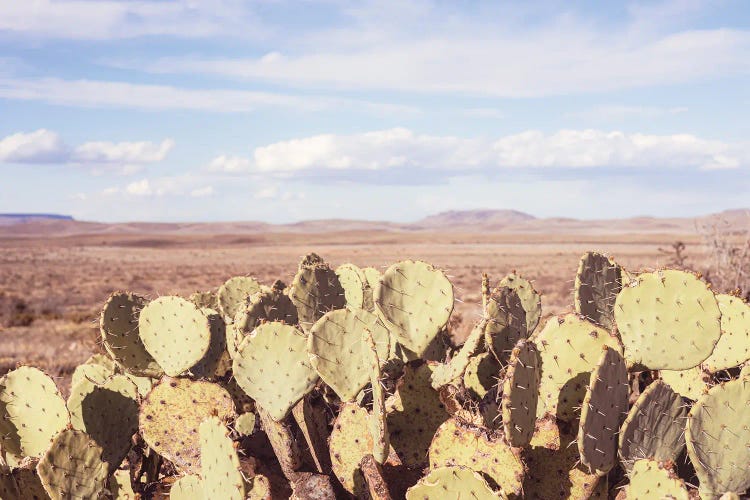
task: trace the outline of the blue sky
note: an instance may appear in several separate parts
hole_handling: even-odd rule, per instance
[[[541,216],[596,218],[640,215],[687,216],[750,206],[750,7],[745,0],[670,0],[658,2],[540,1],[536,2],[273,0],[0,0],[0,212],[60,212],[91,221],[160,221],[260,220],[278,222],[331,217],[408,221],[447,209],[510,208]]]

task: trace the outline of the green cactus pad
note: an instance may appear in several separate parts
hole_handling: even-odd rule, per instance
[[[202,479],[197,475],[187,475],[181,477],[174,482],[170,490],[169,500],[201,500],[205,498],[204,493]]]
[[[392,265],[384,274],[374,294],[374,299],[378,310],[394,328],[392,332],[404,346],[418,356],[423,356],[429,349],[447,323],[453,310],[454,298],[452,285],[443,272],[424,262],[418,261],[403,261]]]
[[[431,383],[433,388],[438,389],[449,384],[462,377],[470,362],[474,355],[482,348],[483,344],[486,321],[482,319],[473,329],[456,355],[447,363],[442,363],[434,366]]]
[[[382,273],[378,269],[371,267],[366,267],[362,269],[362,271],[366,279],[367,283],[373,291],[377,288],[382,277]]]
[[[140,376],[159,377],[163,373],[162,369],[145,347],[139,333],[139,316],[141,311],[147,304],[146,299],[135,294],[123,292],[115,292],[109,298],[105,304],[100,317],[100,330],[103,343],[110,356],[125,370],[132,374]]]
[[[369,415],[366,409],[360,407],[355,403],[345,403],[341,408],[339,415],[334,422],[329,444],[333,472],[343,487],[355,496],[364,494],[367,490],[359,465],[362,459],[367,455],[372,454],[373,446],[372,434],[369,430]]]
[[[201,448],[201,474],[205,498],[211,498],[233,500],[245,500],[245,484],[240,467],[240,462],[227,429],[223,422],[217,417],[210,417],[201,423],[199,429]]]
[[[155,379],[148,377],[143,377],[131,375],[126,373],[125,375],[135,384],[138,389],[138,393],[141,398],[143,398],[149,393],[153,386]]]
[[[716,297],[721,313],[721,326],[722,334],[711,355],[703,362],[703,366],[712,373],[738,366],[750,359],[750,304],[735,296],[719,293]]]
[[[67,429],[57,435],[37,466],[38,475],[46,491],[53,500],[65,500],[75,498],[97,498],[102,492],[106,485],[108,474],[107,464],[102,460],[102,448],[97,444],[84,432],[71,429]]]
[[[581,257],[574,285],[574,296],[575,310],[588,319],[611,331],[615,325],[614,318],[614,309],[616,297],[622,288],[623,276],[622,268],[610,257],[597,252],[587,252]]]
[[[136,500],[136,495],[133,489],[129,470],[120,469],[116,471],[109,477],[108,486],[108,490],[111,492],[113,500]]]
[[[449,416],[440,400],[438,393],[432,388],[430,381],[432,373],[432,367],[427,363],[415,368],[406,365],[402,378],[398,381],[395,396],[391,402],[387,422],[391,445],[405,466],[414,467],[427,463],[427,454],[433,435],[438,428]]]
[[[498,487],[507,494],[520,494],[525,469],[518,452],[507,444],[503,438],[502,432],[492,431],[461,422],[452,418],[442,424],[435,434],[429,449],[429,464],[431,470],[447,466],[464,466],[481,473],[493,482],[493,487]]]
[[[607,346],[621,352],[618,339],[602,328],[574,314],[551,318],[542,330],[531,338],[536,345],[541,358],[540,403],[537,408],[537,418],[549,413],[564,421],[571,421],[579,417],[579,409],[582,405],[590,375],[599,360],[603,346]]]
[[[516,291],[521,301],[523,308],[526,312],[525,319],[527,332],[532,333],[538,324],[541,317],[541,296],[534,288],[530,281],[515,273],[511,273],[502,279],[498,286],[511,288]]]
[[[381,357],[378,352],[378,346],[371,330],[364,330],[362,333],[362,338],[367,350],[364,361],[368,365],[372,392],[372,414],[370,418],[370,426],[373,437],[373,456],[378,463],[383,464],[388,457],[390,450],[390,440],[387,427],[387,418],[385,400],[385,392],[382,385],[381,378]]]
[[[494,356],[490,352],[485,352],[471,357],[464,373],[463,380],[464,387],[468,390],[470,395],[477,400],[481,400],[493,386],[498,385],[501,375],[501,366]]]
[[[592,372],[582,407],[577,443],[582,464],[598,475],[602,476],[608,473],[617,463],[617,435],[627,412],[629,389],[627,368],[621,353],[605,346],[605,350],[601,356],[597,365]]]
[[[200,309],[206,308],[216,310],[218,311],[219,307],[218,302],[218,298],[216,293],[212,291],[198,291],[191,294],[188,299],[196,305]]]
[[[197,473],[200,469],[200,459],[199,426],[202,421],[214,414],[223,420],[229,420],[234,417],[234,412],[232,398],[225,389],[214,383],[184,379],[164,377],[154,387],[147,397],[142,403],[139,418],[140,433],[147,444],[160,455],[174,463],[179,470],[189,473]]]
[[[489,297],[485,310],[485,316],[487,320],[487,325],[485,331],[485,343],[498,361],[505,364],[513,348],[519,340],[528,336],[528,331],[526,325],[526,313],[517,291],[513,288],[502,286],[493,290]]]
[[[302,260],[290,288],[289,295],[298,310],[299,325],[307,332],[317,320],[329,311],[342,308],[346,305],[345,292],[335,272],[317,254],[311,253]]]
[[[145,348],[169,376],[178,376],[198,363],[208,353],[211,337],[211,325],[206,315],[191,302],[176,296],[163,296],[147,304],[139,315],[139,332]]]
[[[622,339],[625,357],[629,365],[637,365],[653,370],[683,370],[697,366],[711,354],[721,334],[719,305],[707,284],[691,273],[673,270],[665,270],[641,274],[621,290],[616,299],[615,316],[617,327]]]
[[[220,314],[212,309],[202,309],[203,314],[208,318],[210,333],[210,340],[208,350],[201,360],[189,369],[189,373],[196,378],[212,379],[224,377],[231,369],[231,359],[227,350],[227,343],[226,325]]]
[[[447,498],[481,500],[494,500],[508,498],[502,491],[497,493],[492,490],[485,479],[478,473],[466,467],[456,466],[440,467],[430,471],[428,475],[423,478],[406,492],[406,500],[436,499]]]
[[[655,380],[641,393],[629,412],[620,429],[619,438],[619,454],[621,462],[626,471],[630,471],[635,461],[646,457],[659,461],[675,461],[685,447],[684,432],[687,410],[680,396],[661,380]]]
[[[132,437],[138,430],[139,406],[138,401],[138,388],[126,375],[115,375],[100,384],[94,384],[86,379],[73,388],[67,403],[70,412],[71,424],[74,429],[86,432],[103,450],[102,459],[108,464],[110,472],[117,468],[130,450]]]
[[[360,268],[352,263],[347,263],[339,266],[335,271],[340,283],[344,290],[347,307],[355,309],[366,309],[365,304],[365,288],[367,285],[367,280]],[[372,304],[372,294],[370,291],[370,301]]]
[[[528,444],[534,432],[539,395],[540,373],[540,357],[535,344],[526,340],[521,340],[512,351],[502,387],[502,420],[506,438],[512,446],[520,447]]]
[[[233,372],[239,386],[277,421],[283,419],[300,399],[314,387],[318,377],[310,362],[307,351],[307,338],[295,327],[276,322],[268,322],[257,327],[254,334],[245,338],[240,345],[233,363]]]
[[[252,435],[255,431],[256,423],[256,418],[255,414],[251,412],[247,412],[242,414],[238,416],[233,425],[234,429],[239,435],[244,437]]]
[[[322,380],[330,386],[343,401],[352,401],[370,380],[369,347],[363,340],[363,335],[366,331],[371,333],[378,349],[378,357],[385,362],[390,356],[390,334],[377,315],[361,309],[350,309],[349,307],[328,312],[311,327],[308,339],[308,349],[311,363]]]
[[[86,379],[98,384],[104,382],[106,379],[115,374],[116,370],[116,363],[110,358],[101,354],[94,354],[86,362],[76,367],[71,378],[71,387],[75,386],[84,379]]]
[[[659,377],[675,391],[683,397],[694,401],[701,397],[709,387],[710,381],[710,376],[702,370],[703,369],[699,366],[684,370],[659,370]]]
[[[69,415],[65,404],[53,380],[43,372],[33,367],[23,366],[9,372],[0,379],[0,444],[6,453],[20,459],[24,457],[39,457],[46,451],[53,438],[69,424]]]
[[[700,484],[701,497],[718,496],[726,492],[742,493],[750,487],[750,474],[747,467],[750,462],[750,403],[750,378],[739,378],[713,387],[695,403],[689,413],[685,433],[688,454],[697,474]]]
[[[245,336],[251,333],[256,327],[265,322],[282,322],[291,325],[296,325],[298,321],[297,309],[293,302],[284,292],[285,286],[283,282],[277,280],[270,289],[258,292],[251,296],[247,305],[235,317],[235,322],[238,329]]]
[[[229,279],[219,288],[217,296],[218,308],[226,323],[231,323],[234,319],[239,311],[243,309],[251,296],[263,290],[261,284],[253,278],[248,276],[237,276]]]
[[[671,468],[668,464],[649,459],[640,459],[635,462],[629,476],[629,481],[626,491],[627,498],[640,499],[656,498],[678,500],[688,500],[690,496],[684,483]]]

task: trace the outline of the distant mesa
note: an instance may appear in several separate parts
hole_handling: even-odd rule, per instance
[[[427,228],[454,226],[494,226],[498,227],[523,223],[536,219],[536,217],[526,213],[514,210],[503,210],[481,209],[479,210],[446,211],[424,218],[413,224],[418,227]]]
[[[6,225],[42,221],[74,221],[73,217],[69,215],[45,213],[0,213],[0,224]]]

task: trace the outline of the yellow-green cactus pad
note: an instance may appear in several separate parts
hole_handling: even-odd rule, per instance
[[[640,459],[635,462],[629,476],[630,481],[626,490],[627,499],[648,499],[653,498],[679,500],[688,500],[690,496],[684,483],[671,468],[668,464],[649,459]]]
[[[599,362],[592,372],[582,407],[577,443],[582,464],[598,475],[602,476],[608,473],[617,463],[617,435],[627,412],[629,389],[627,368],[621,353],[605,346]]]
[[[211,339],[211,325],[207,316],[191,302],[176,296],[163,296],[147,304],[139,315],[139,332],[145,348],[169,376],[178,376],[198,363],[208,352]]]
[[[742,493],[750,487],[750,470],[747,466],[750,462],[750,378],[740,378],[713,387],[695,403],[689,413],[685,433],[688,454],[699,479],[701,496],[718,496],[726,492]]]
[[[255,329],[255,333],[245,338],[239,346],[238,353],[233,362],[233,372],[239,386],[277,421],[283,419],[300,399],[314,387],[318,377],[310,362],[307,350],[307,337],[295,327],[276,322],[263,323]]]
[[[173,484],[170,490],[169,500],[202,500],[207,497],[204,496],[203,484],[201,478],[197,475],[187,475],[181,477],[176,481]]]
[[[564,421],[572,421],[580,415],[579,409],[582,404],[591,372],[595,367],[601,355],[602,347],[607,346],[621,352],[618,339],[606,330],[575,314],[570,314],[563,316],[550,318],[542,330],[531,338],[536,345],[541,359],[540,400],[537,409],[537,418],[549,413]]]
[[[300,262],[298,271],[294,278],[290,288],[289,295],[298,312],[299,325],[304,331],[308,331],[317,320],[329,311],[342,308],[346,305],[345,292],[335,272],[316,253],[310,253]]]
[[[160,455],[174,463],[178,469],[188,473],[194,473],[200,471],[200,459],[199,426],[203,420],[213,415],[223,420],[231,420],[234,416],[233,400],[226,390],[217,384],[203,381],[193,381],[186,379],[164,377],[152,390],[142,403],[139,418],[140,432],[145,442]]]
[[[406,491],[406,500],[448,499],[446,498],[481,500],[494,500],[507,498],[503,491],[497,492],[493,491],[483,477],[469,468],[459,466],[441,467],[433,470],[416,484]]]
[[[248,276],[237,276],[229,279],[219,288],[217,296],[218,309],[227,323],[233,321],[239,311],[244,308],[251,296],[263,289],[260,283],[253,278]]]
[[[365,294],[366,278],[359,267],[351,263],[347,263],[339,266],[335,271],[340,283],[344,290],[347,307],[355,309],[365,309]],[[372,296],[370,291],[370,298]]]
[[[334,423],[330,438],[329,445],[333,473],[346,490],[356,496],[363,494],[368,490],[360,469],[360,462],[367,455],[372,454],[373,446],[372,434],[369,429],[369,415],[366,409],[360,407],[355,403],[345,403],[341,408],[340,412]]]
[[[40,479],[49,496],[54,500],[98,498],[106,486],[108,471],[107,465],[102,459],[102,448],[97,444],[84,432],[72,429],[68,429],[59,433],[37,465],[37,471]]]
[[[390,334],[377,315],[361,309],[352,309],[348,308],[328,312],[314,324],[308,337],[308,349],[311,363],[322,380],[329,385],[343,401],[352,401],[370,380],[369,347],[363,340],[363,333],[367,332],[371,333],[378,350],[378,356],[384,363],[390,356]]]
[[[198,308],[202,309],[207,308],[215,310],[219,310],[217,293],[213,291],[198,291],[193,293],[189,296],[189,300],[195,304]]]
[[[190,375],[196,378],[214,379],[224,377],[231,369],[231,359],[227,350],[227,344],[226,325],[223,319],[219,313],[211,309],[201,309],[208,319],[210,331],[210,340],[208,350],[201,360],[188,370]]]
[[[235,421],[233,426],[236,432],[241,436],[248,436],[252,435],[255,431],[256,423],[256,418],[255,414],[251,412],[240,414]]]
[[[619,454],[621,462],[626,471],[630,471],[634,462],[639,459],[648,458],[661,462],[666,461],[675,461],[685,446],[684,432],[687,409],[680,396],[661,380],[655,380],[641,393],[629,412],[621,427],[619,435]]]
[[[482,348],[483,344],[486,321],[482,319],[473,329],[465,341],[458,353],[452,357],[448,363],[442,363],[434,366],[431,382],[434,389],[439,389],[462,377],[470,362],[478,351]]]
[[[293,325],[298,324],[298,315],[296,307],[291,300],[284,292],[285,286],[283,282],[276,280],[270,289],[264,290],[256,293],[250,297],[247,306],[241,308],[234,319],[238,331],[242,333],[243,337],[249,334],[262,323],[275,321]]]
[[[526,328],[529,333],[533,332],[538,324],[541,317],[541,296],[534,288],[531,282],[516,273],[511,273],[502,279],[498,286],[511,288],[516,291],[526,313],[525,318]]]
[[[224,423],[217,417],[210,417],[202,422],[199,428],[201,448],[201,474],[205,498],[210,499],[245,500],[245,484],[241,470],[238,456]]]
[[[246,500],[273,500],[271,492],[271,484],[267,476],[256,474],[251,481],[251,487]]]
[[[66,428],[69,422],[68,410],[53,380],[37,368],[22,366],[4,375],[0,380],[0,443],[5,453],[14,456],[19,460],[24,457],[40,457],[48,448],[53,438],[62,430]]]
[[[481,400],[493,386],[497,385],[502,375],[501,370],[501,365],[492,354],[488,352],[484,352],[471,357],[464,373],[463,380],[463,385],[474,399]]]
[[[105,304],[100,317],[100,330],[103,343],[110,356],[124,369],[133,374],[141,376],[158,377],[163,373],[162,369],[145,347],[139,333],[139,316],[141,311],[147,303],[146,299],[135,294],[123,292],[115,292],[109,298]]]
[[[485,313],[487,320],[485,331],[485,342],[488,348],[501,363],[505,364],[514,346],[519,340],[528,336],[528,331],[526,325],[526,313],[517,291],[511,287],[501,286],[492,291],[486,304]]]
[[[691,273],[674,270],[664,270],[641,274],[621,290],[617,297],[615,307],[615,319],[624,347],[624,354],[629,365],[636,365],[653,370],[683,370],[695,367],[705,360],[712,352],[721,335],[720,312],[716,299],[706,283]]]
[[[574,298],[575,310],[586,318],[608,330],[612,330],[615,324],[614,319],[614,309],[616,298],[623,285],[623,270],[612,258],[597,252],[587,252],[581,257],[574,285]]]
[[[373,456],[378,463],[383,464],[388,457],[390,450],[390,440],[387,425],[387,413],[385,401],[385,392],[381,380],[381,363],[377,345],[374,336],[370,330],[363,330],[362,337],[368,351],[365,357],[365,362],[369,368],[370,380],[372,392],[372,413],[370,419],[370,427],[373,438]]]
[[[116,471],[109,477],[108,488],[112,495],[113,500],[136,500],[136,495],[133,489],[129,470],[120,469]]]
[[[366,267],[362,269],[362,271],[370,288],[374,291],[379,284],[382,274],[378,269],[371,267]]]
[[[431,470],[447,466],[464,466],[481,473],[490,480],[493,487],[498,487],[507,494],[520,494],[525,469],[518,451],[510,446],[503,438],[502,431],[492,431],[461,422],[456,419],[452,418],[441,425],[435,434],[429,449],[429,464]]]
[[[528,444],[534,432],[539,395],[540,371],[540,358],[535,344],[527,340],[521,340],[512,351],[503,383],[502,396],[502,421],[506,438],[512,446],[521,447]]]
[[[676,392],[687,399],[696,400],[701,397],[710,386],[711,379],[709,374],[704,371],[700,365],[696,367],[684,370],[659,370],[659,377]]]
[[[86,362],[76,367],[71,378],[71,387],[76,386],[81,380],[86,379],[98,384],[104,382],[106,379],[115,374],[116,370],[116,365],[114,361],[107,356],[100,354],[94,354]]]
[[[378,286],[375,290],[374,299],[378,310],[394,327],[393,333],[404,346],[418,356],[422,356],[432,345],[441,329],[447,324],[454,306],[454,295],[452,285],[443,272],[424,262],[418,261],[403,261],[392,265],[384,274]]]
[[[750,359],[750,304],[738,297],[719,293],[716,297],[721,313],[721,326],[722,334],[711,355],[703,362],[703,366],[711,373],[739,366]]]

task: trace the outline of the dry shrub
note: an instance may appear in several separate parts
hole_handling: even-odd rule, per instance
[[[708,252],[708,264],[703,276],[710,282],[715,290],[726,293],[737,291],[750,299],[750,224],[743,224],[741,228],[722,218],[717,218],[698,227]]]

